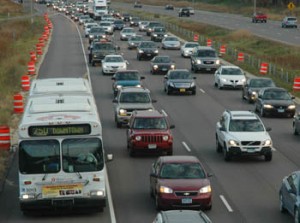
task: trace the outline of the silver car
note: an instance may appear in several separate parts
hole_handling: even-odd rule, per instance
[[[180,50],[181,46],[180,40],[177,37],[173,36],[167,36],[169,37],[165,37],[162,41],[162,49],[171,49]]]
[[[136,32],[135,32],[134,28],[123,28],[123,29],[120,33],[120,40],[127,40],[132,36],[136,36]]]
[[[184,57],[190,57],[194,48],[198,46],[200,46],[198,42],[185,42],[181,47],[181,56]]]
[[[149,21],[139,21],[139,31],[146,31],[147,26],[149,23]]]
[[[299,112],[295,114],[293,121],[293,131],[294,135],[299,135],[300,133],[300,112]]]
[[[286,28],[290,27],[293,28],[297,28],[297,18],[295,17],[289,16],[287,16],[283,18],[282,23],[282,28]]]

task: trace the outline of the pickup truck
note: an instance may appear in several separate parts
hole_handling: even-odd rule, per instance
[[[253,23],[262,22],[266,23],[267,21],[267,15],[263,13],[259,12],[258,13],[254,13],[252,17],[252,21]]]

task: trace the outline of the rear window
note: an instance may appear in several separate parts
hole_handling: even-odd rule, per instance
[[[296,21],[298,19],[294,18],[287,18],[288,21]]]

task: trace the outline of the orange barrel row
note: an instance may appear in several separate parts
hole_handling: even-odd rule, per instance
[[[244,53],[240,52],[239,51],[237,60],[240,62],[244,62]]]
[[[24,112],[24,108],[23,97],[21,94],[15,94],[14,97],[14,112],[17,113],[22,113]]]
[[[35,62],[33,61],[29,61],[28,64],[28,74],[31,75],[35,75],[36,73],[35,66]]]
[[[219,53],[222,54],[226,54],[226,46],[225,45],[221,45],[220,48]]]
[[[3,150],[7,150],[9,149],[11,144],[10,137],[10,128],[8,126],[2,125],[0,127],[0,149]]]
[[[27,75],[23,75],[21,78],[21,86],[23,91],[29,91],[30,87],[30,77]]]
[[[212,40],[211,39],[207,39],[207,46],[210,47],[212,46]]]

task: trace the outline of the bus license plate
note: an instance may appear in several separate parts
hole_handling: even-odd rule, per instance
[[[185,89],[180,89],[180,92],[185,92]]]
[[[157,145],[155,144],[149,144],[148,147],[150,149],[156,149],[157,147]]]
[[[181,204],[192,204],[192,198],[182,198],[181,202],[183,203]]]

